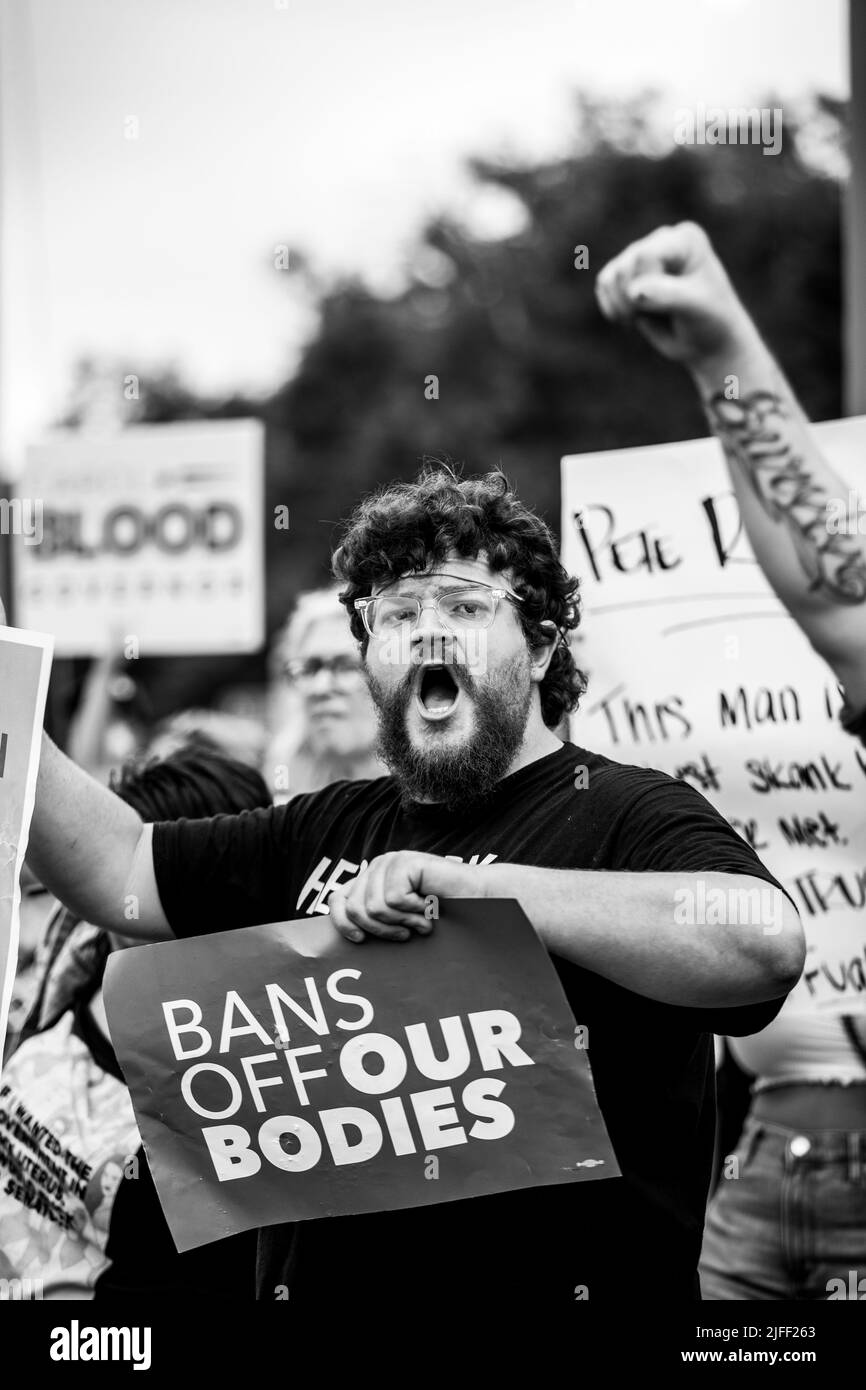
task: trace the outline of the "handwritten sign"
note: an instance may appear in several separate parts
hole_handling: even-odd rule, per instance
[[[785,1007],[790,1011],[862,1008],[866,994],[866,750],[839,727],[840,693],[831,673],[770,589],[748,543],[718,442],[701,441],[563,458],[563,564],[582,579],[585,637],[576,644],[577,663],[589,672],[591,682],[570,730],[574,740],[621,762],[655,767],[696,786],[721,811],[790,893],[798,905],[807,935],[808,955],[802,980]],[[852,487],[866,494],[866,417],[816,426],[821,446]]]
[[[440,917],[433,935],[401,945],[370,940],[355,948],[340,937],[327,919],[293,921],[131,949],[110,957],[104,995],[111,1032],[130,1090],[163,1209],[179,1251],[243,1230],[286,1221],[410,1207],[535,1186],[619,1176],[617,1165],[595,1097],[586,1053],[550,958],[518,905],[511,901],[440,900]]]
[[[0,979],[3,988],[0,997],[0,1054],[2,1058],[18,953],[20,891],[19,878],[24,861],[34,801],[43,719],[51,663],[52,637],[0,626]]]
[[[55,632],[59,657],[101,654],[116,632],[137,642],[136,656],[254,651],[263,642],[263,431],[259,422],[245,420],[134,426],[108,436],[91,437],[76,431],[59,431],[29,450],[20,490],[21,533],[14,540],[15,613],[22,623]]]

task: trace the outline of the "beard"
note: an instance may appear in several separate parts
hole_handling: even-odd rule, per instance
[[[522,744],[531,706],[531,684],[528,678],[529,655],[505,670],[499,685],[481,684],[463,668],[452,668],[451,675],[473,703],[475,717],[473,729],[457,747],[414,747],[407,731],[406,713],[414,696],[416,672],[411,669],[399,686],[388,691],[367,670],[366,679],[377,710],[378,724],[377,752],[398,783],[404,808],[413,802],[443,803],[448,810],[461,811],[478,806],[488,799],[507,772]]]

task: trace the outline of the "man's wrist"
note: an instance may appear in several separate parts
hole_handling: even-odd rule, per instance
[[[510,896],[507,890],[507,886],[501,872],[506,866],[505,864],[487,864],[475,866],[475,878],[474,882],[477,889],[477,896],[481,898],[498,898]]]
[[[489,899],[515,899],[537,926],[537,909],[544,900],[550,874],[558,871],[504,861],[475,867],[474,871],[477,896]]]
[[[476,875],[475,882],[478,887],[477,896],[489,899],[516,899],[526,909],[525,898],[532,895],[531,878],[544,872],[531,866],[502,862],[476,866],[472,871]]]

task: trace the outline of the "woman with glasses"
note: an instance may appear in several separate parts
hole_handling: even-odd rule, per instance
[[[338,586],[303,593],[273,649],[270,724],[273,733],[264,771],[278,803],[302,792],[317,790],[336,780],[380,777],[387,771],[374,752],[377,729],[375,710],[363,678],[360,657],[338,598]]]

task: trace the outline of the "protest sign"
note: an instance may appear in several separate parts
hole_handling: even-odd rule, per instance
[[[19,498],[21,522],[14,547],[14,596],[16,620],[55,633],[57,656],[99,655],[116,637],[136,644],[128,655],[221,654],[256,650],[264,640],[263,571],[263,431],[258,421],[228,421],[133,426],[102,437],[61,430],[28,450]]]
[[[842,699],[832,673],[773,594],[748,544],[719,445],[712,439],[675,444],[570,457],[562,459],[563,564],[581,577],[584,617],[574,652],[591,681],[570,730],[574,741],[623,763],[656,767],[697,787],[722,812],[784,886],[799,908],[808,941],[804,976],[785,1006],[791,1011],[848,1011],[866,1000],[866,752],[837,722]],[[816,425],[815,433],[828,458],[861,494],[866,494],[866,418]]]
[[[433,933],[402,945],[369,939],[360,947],[344,941],[326,919],[305,919],[130,949],[111,956],[106,977],[105,999],[112,1038],[129,1086],[160,1200],[179,1251],[252,1227],[319,1217],[410,1207],[535,1186],[619,1176],[619,1171],[595,1097],[586,1051],[549,956],[515,901],[439,900],[440,918]]]
[[[9,1009],[17,963],[19,927],[20,875],[24,861],[35,795],[44,710],[50,672],[52,640],[48,635],[0,626],[0,973],[2,992],[0,999],[0,1054],[2,1058]]]

